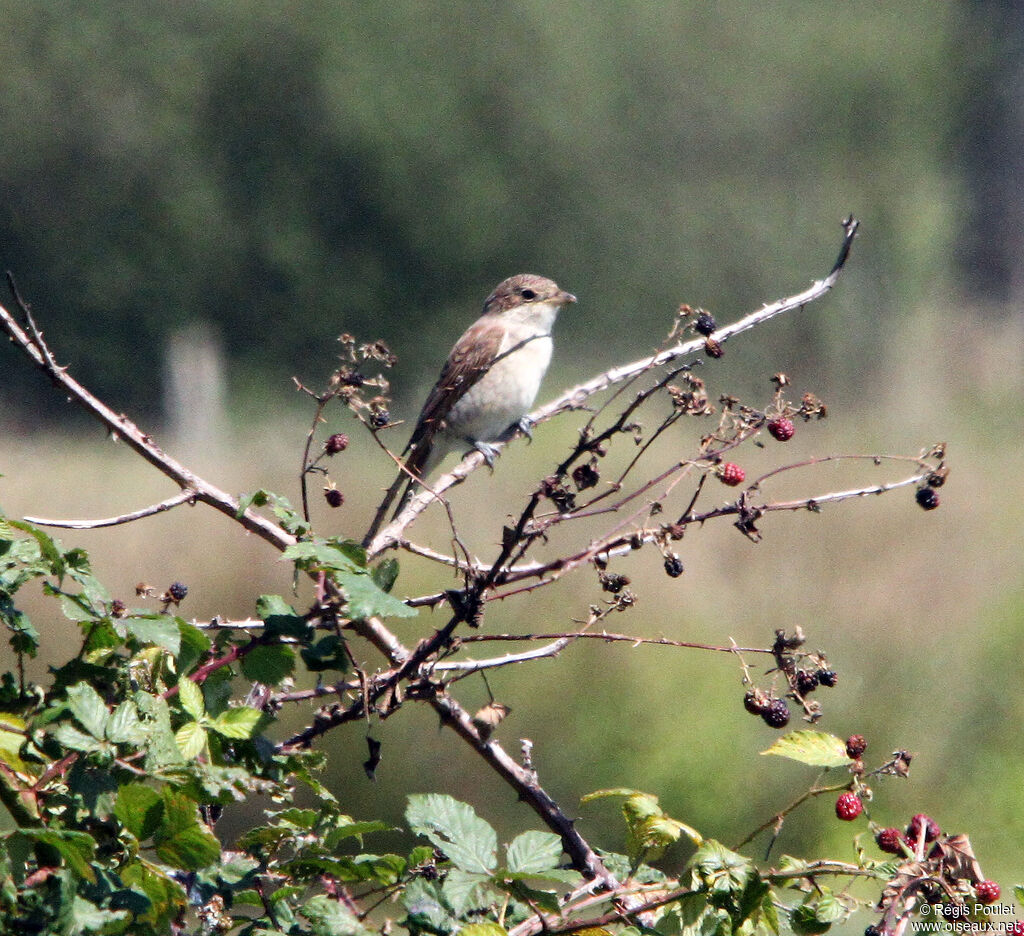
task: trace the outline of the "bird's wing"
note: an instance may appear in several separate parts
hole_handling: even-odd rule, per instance
[[[410,453],[405,465],[408,469],[418,474],[429,454],[433,437],[456,402],[485,375],[499,355],[504,330],[491,321],[482,320],[475,323],[463,334],[451,352],[434,387],[426,400],[406,449]]]

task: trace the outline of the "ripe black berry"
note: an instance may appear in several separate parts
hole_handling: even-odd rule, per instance
[[[917,503],[925,510],[932,510],[938,507],[940,502],[939,496],[935,489],[927,485],[917,489],[915,496]]]
[[[769,726],[778,729],[785,727],[789,720],[790,716],[790,711],[785,701],[781,699],[773,699],[761,712],[761,717]]]
[[[823,686],[831,688],[836,686],[838,679],[838,674],[832,670],[822,669],[817,672],[819,683]]]
[[[386,408],[380,407],[373,410],[370,416],[370,423],[372,428],[377,429],[382,429],[390,423],[390,416],[389,412]]]
[[[767,424],[767,428],[772,437],[781,442],[785,442],[791,439],[795,433],[795,427],[792,421],[785,417],[781,416],[771,420]]]
[[[175,603],[181,602],[187,596],[188,592],[187,586],[180,582],[173,582],[168,590],[168,594]]]
[[[762,715],[766,708],[766,701],[760,692],[752,689],[747,692],[744,697],[744,706],[749,713],[756,715]]]
[[[876,843],[880,850],[887,853],[900,855],[904,854],[901,844],[905,841],[903,833],[899,829],[890,827],[882,829],[877,832],[875,837]]]
[[[111,602],[110,609],[111,617],[118,618],[124,617],[127,611],[125,603],[119,599],[115,599]]]
[[[850,790],[841,794],[837,800],[835,808],[836,814],[838,818],[844,821],[851,821],[857,818],[863,810],[863,804],[858,795]]]
[[[795,680],[797,691],[802,695],[806,695],[814,691],[817,687],[819,683],[819,678],[817,672],[806,670],[799,670],[796,674]]]
[[[578,490],[580,491],[597,486],[600,477],[597,467],[590,463],[584,463],[577,466],[572,473],[572,478]]]
[[[698,315],[694,324],[694,328],[697,333],[703,336],[710,336],[716,329],[716,322],[713,316],[708,312],[701,310]]]
[[[859,735],[851,735],[846,742],[846,751],[848,756],[852,759],[857,759],[861,757],[866,749],[867,743],[864,737]]]
[[[930,842],[936,839],[941,834],[941,830],[937,823],[926,814],[917,814],[912,817],[906,831],[906,835],[911,842],[916,844],[919,840],[921,836],[922,830],[924,830],[925,841]]]
[[[343,433],[332,434],[325,442],[325,451],[330,457],[343,451],[349,446],[349,437]]]
[[[666,574],[673,578],[681,576],[684,571],[683,563],[677,555],[673,553],[666,557],[664,563],[664,567]]]
[[[331,487],[324,489],[324,495],[327,502],[332,508],[340,507],[344,502],[344,497],[343,492],[335,488]]]
[[[603,590],[617,595],[626,586],[630,583],[630,579],[625,575],[614,573],[602,573],[599,580]]]

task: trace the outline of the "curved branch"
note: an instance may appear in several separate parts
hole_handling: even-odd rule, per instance
[[[96,520],[55,520],[25,516],[24,521],[37,525],[82,530],[103,528],[130,522],[167,511],[179,505],[187,503],[194,504],[196,497],[195,492],[185,489],[178,494],[170,497],[158,503],[130,513],[108,518]]]

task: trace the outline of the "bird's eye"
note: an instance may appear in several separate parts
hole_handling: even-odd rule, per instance
[[[528,301],[534,300],[537,295],[535,291],[529,288],[525,288],[521,290],[520,294],[522,298]]]

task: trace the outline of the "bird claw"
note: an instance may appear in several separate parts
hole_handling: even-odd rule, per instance
[[[515,428],[531,442],[533,437],[532,431],[535,423],[528,415],[523,415],[515,425]]]
[[[494,463],[499,451],[497,447],[488,443],[476,440],[473,444],[474,449],[481,453],[486,463],[492,471],[494,468]]]

